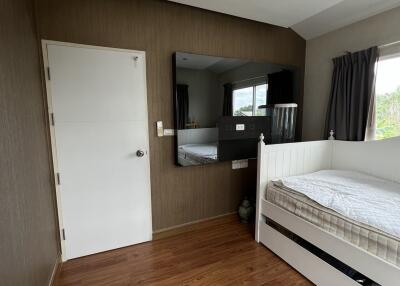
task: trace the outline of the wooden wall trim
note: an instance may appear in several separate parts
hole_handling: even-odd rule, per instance
[[[147,51],[147,79],[152,197],[153,227],[155,231],[235,211],[245,193],[255,193],[256,185],[256,163],[252,160],[248,169],[232,170],[230,162],[181,168],[174,165],[174,139],[170,137],[157,138],[156,134],[155,121],[162,120],[166,128],[173,127],[172,66],[172,54],[177,51],[244,59],[297,66],[303,73],[305,56],[305,41],[292,30],[178,4],[167,1],[151,0],[132,0],[128,1],[112,0],[62,0],[58,1],[38,0],[38,22],[41,39]],[[298,100],[299,106],[298,123],[301,127],[301,118],[302,94]]]
[[[47,284],[50,286],[56,286],[56,281],[57,281],[59,276],[61,272],[62,263],[61,259],[61,255],[59,256],[58,256],[55,262],[52,273],[50,279],[49,283]]]
[[[216,222],[223,218],[230,218],[233,220],[235,219],[239,220],[237,212],[231,212],[229,213],[220,215],[191,222],[171,227],[159,230],[153,232],[153,240],[157,240],[178,235],[179,234],[185,233],[198,230],[203,229],[207,227],[212,226],[214,221]]]

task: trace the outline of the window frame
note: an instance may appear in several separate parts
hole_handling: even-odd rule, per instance
[[[236,90],[248,88],[252,87],[252,115],[250,116],[255,116],[257,110],[256,101],[256,88],[257,86],[266,85],[266,105],[267,103],[268,83],[267,79],[264,77],[260,78],[257,78],[243,81],[239,83],[234,84],[232,88],[232,116],[236,116],[234,114],[235,99],[234,92]]]
[[[379,72],[379,62],[382,61],[394,59],[400,59],[400,46],[393,47],[391,46],[388,48],[381,48],[380,51],[380,56],[378,60],[376,69],[375,70],[375,75],[377,79]],[[374,132],[374,136],[373,140],[383,140],[392,138],[400,136],[400,135],[382,138],[377,139],[378,123],[378,118],[377,114],[378,106],[378,97],[381,96],[377,94],[376,90],[375,89],[374,104]]]

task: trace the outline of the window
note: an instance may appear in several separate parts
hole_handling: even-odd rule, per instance
[[[267,99],[267,84],[263,83],[246,87],[238,88],[233,90],[233,116],[266,116],[266,109],[259,109],[258,107],[261,105],[266,105]]]
[[[384,58],[378,62],[377,76],[376,81],[376,139],[383,139],[398,136],[400,136],[400,56],[395,57]]]

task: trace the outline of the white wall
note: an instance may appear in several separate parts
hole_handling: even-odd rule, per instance
[[[314,140],[321,139],[328,136],[324,132],[325,120],[330,91],[331,79],[333,66],[332,63],[332,58],[342,55],[347,51],[351,52],[398,41],[400,40],[400,7],[381,14],[380,14],[311,40],[307,41],[306,54],[305,83],[303,119],[303,140]]]
[[[189,96],[189,118],[191,121],[194,117],[196,123],[200,124],[200,128],[204,128],[215,127],[217,120],[222,113],[222,108],[219,113],[218,104],[223,95],[224,94],[216,94],[218,87],[217,75],[211,71],[205,70],[196,70],[192,69],[178,68],[176,76],[177,78],[177,84],[185,84],[189,86],[188,92]]]

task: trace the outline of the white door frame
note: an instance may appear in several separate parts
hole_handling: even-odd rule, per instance
[[[51,75],[49,70],[48,51],[47,46],[50,45],[66,46],[70,47],[85,48],[114,51],[141,54],[146,59],[146,55],[145,51],[141,51],[106,47],[80,44],[56,41],[42,39],[42,48],[43,62],[45,74],[45,78],[47,99],[48,116],[50,132],[51,146],[53,166],[55,190],[56,194],[57,213],[58,217],[59,232],[61,251],[61,258],[64,263],[67,259],[64,253],[66,253],[64,235],[63,231],[64,227],[62,213],[62,206],[60,192],[60,186],[58,179],[59,168],[58,167],[56,143],[53,110],[51,87],[50,81],[51,79]],[[145,111],[147,119],[145,128],[147,136],[147,145],[149,146],[148,116],[147,93],[146,63],[146,61],[145,59],[143,69],[144,73],[145,86],[144,87],[145,93],[146,109]],[[147,171],[150,177],[150,168],[149,164],[146,164],[148,169]],[[149,187],[151,192],[151,183],[149,177]],[[151,206],[151,199],[150,202],[150,215],[152,215]],[[149,159],[150,161],[150,152],[148,152]],[[153,221],[150,217],[150,223]],[[152,230],[150,236],[152,238]]]

